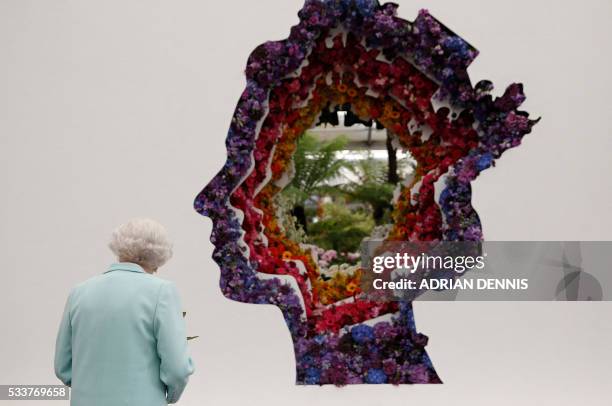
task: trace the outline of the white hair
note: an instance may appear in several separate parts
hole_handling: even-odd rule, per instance
[[[112,235],[109,247],[120,262],[130,262],[138,264],[150,271],[153,271],[165,264],[172,256],[172,245],[168,239],[165,228],[160,224],[154,220],[143,218],[138,218],[131,220],[115,229]]]

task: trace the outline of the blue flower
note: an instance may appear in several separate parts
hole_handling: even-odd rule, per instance
[[[318,344],[323,344],[326,340],[326,336],[321,334],[318,335],[314,337],[314,341]]]
[[[460,38],[456,36],[450,36],[444,40],[443,45],[445,49],[451,52],[459,54],[463,58],[467,57],[468,52],[469,48],[466,42]]]
[[[317,368],[311,367],[306,370],[306,374],[305,381],[306,384],[318,384],[320,380],[321,373],[319,369]]]
[[[373,340],[375,336],[373,328],[365,324],[361,324],[356,326],[352,328],[351,333],[353,340],[358,343],[362,344]]]
[[[379,369],[376,369],[372,368],[367,371],[366,378],[366,382],[370,384],[383,384],[387,382],[387,377],[383,370]]]
[[[445,187],[442,191],[439,198],[439,203],[441,203],[444,207],[448,206],[449,200],[452,196],[451,195],[451,191],[449,187]]]
[[[362,15],[366,17],[373,15],[375,10],[377,6],[377,1],[373,0],[356,0],[356,4],[357,8]]]
[[[314,361],[313,357],[309,355],[305,355],[307,356],[302,357],[302,364],[307,365],[305,366],[312,364]]]
[[[338,0],[327,3],[332,10],[336,10],[340,13],[338,14],[341,15],[349,8],[351,4],[351,0]]]
[[[490,167],[493,161],[493,156],[489,153],[484,153],[478,160],[476,164],[478,171],[482,171]]]

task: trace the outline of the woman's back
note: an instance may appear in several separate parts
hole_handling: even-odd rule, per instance
[[[72,385],[71,404],[91,406],[104,405],[156,406],[175,402],[180,396],[193,369],[193,364],[187,352],[187,344],[179,297],[174,284],[146,273],[139,265],[131,263],[116,263],[111,266],[108,271],[77,286],[70,294],[58,336],[56,355],[56,374],[66,383]]]

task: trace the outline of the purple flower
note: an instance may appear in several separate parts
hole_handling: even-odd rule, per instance
[[[383,364],[383,369],[384,373],[388,376],[390,376],[394,375],[397,371],[399,367],[398,363],[393,359],[385,359],[382,364]]]
[[[407,369],[407,374],[409,378],[412,383],[430,383],[430,377],[429,370],[426,365],[420,364],[415,365],[410,365]]]
[[[392,339],[396,334],[394,327],[388,322],[380,322],[375,325],[373,329],[375,335],[377,339],[382,340]]]
[[[483,237],[482,230],[480,226],[474,225],[470,225],[465,231],[463,236],[464,240],[471,241],[481,241]]]

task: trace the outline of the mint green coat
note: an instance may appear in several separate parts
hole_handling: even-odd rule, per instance
[[[124,262],[112,264],[106,272],[90,279],[74,288],[71,292],[67,301],[56,342],[55,373],[62,382],[71,387],[71,406],[159,406],[177,402],[194,370],[193,363],[188,353],[185,327],[179,295],[174,284],[147,273],[137,264]]]

